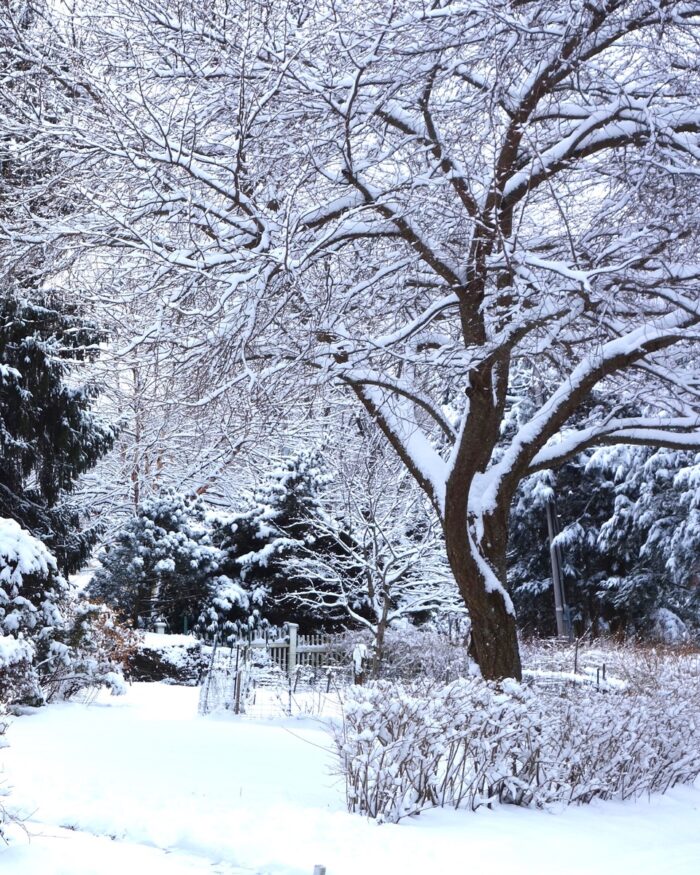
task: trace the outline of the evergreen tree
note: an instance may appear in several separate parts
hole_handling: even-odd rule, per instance
[[[91,468],[112,446],[114,435],[90,410],[96,394],[95,387],[74,385],[71,381],[71,365],[90,357],[103,337],[98,330],[79,315],[76,308],[44,293],[29,301],[26,290],[16,286],[0,298],[0,505],[0,516],[13,519],[47,546],[56,559],[61,573],[72,573],[84,563],[97,536],[96,530],[82,531],[78,509],[71,504],[68,496],[80,475]]]
[[[635,625],[643,630],[657,625],[660,617],[672,612],[697,631],[700,627],[700,590],[698,576],[700,569],[700,495],[697,487],[700,476],[700,455],[674,450],[618,447],[597,452],[589,464],[614,478],[616,495],[613,513],[601,528],[599,540],[602,549],[625,551],[629,570],[624,577],[607,580],[608,598],[631,607],[633,613],[644,612]]]
[[[565,582],[578,633],[590,628],[594,633],[607,629],[644,634],[655,630],[660,617],[670,621],[669,611],[697,629],[700,625],[700,589],[698,582],[700,547],[700,495],[696,486],[700,478],[700,456],[674,450],[619,446],[580,455],[559,470],[556,477],[547,471],[523,483],[512,510],[509,575],[522,628],[538,634],[555,633],[545,505],[555,493],[562,530],[557,540],[563,550]]]
[[[82,528],[79,509],[69,498],[80,475],[92,467],[113,444],[113,433],[89,410],[97,390],[75,383],[73,365],[90,358],[103,336],[72,307],[51,294],[37,291],[39,279],[24,272],[24,286],[15,282],[0,300],[0,645],[0,699],[40,702],[50,695],[62,695],[88,684],[113,681],[116,666],[108,656],[97,653],[93,634],[99,609],[83,601],[64,576],[77,570],[85,561],[99,532]]]
[[[144,502],[135,517],[128,521],[117,535],[115,543],[106,547],[101,557],[103,567],[94,576],[89,587],[90,596],[102,599],[119,610],[123,616],[137,626],[146,627],[161,618],[166,621],[171,631],[183,631],[194,623],[212,596],[212,588],[217,585],[221,553],[211,543],[209,531],[205,523],[205,509],[201,500],[169,490],[162,495]]]
[[[547,503],[553,500],[563,529],[558,538],[564,561],[563,570],[568,602],[577,633],[590,626],[596,632],[622,621],[622,614],[602,598],[605,581],[626,571],[624,552],[603,549],[599,543],[600,529],[614,509],[614,486],[598,472],[587,470],[585,458],[577,458],[554,473],[550,471],[543,472],[521,483],[511,512],[509,546],[509,579],[521,629],[535,635],[554,635],[556,631],[546,510]]]
[[[236,515],[214,521],[213,541],[223,552],[221,590],[214,595],[224,594],[222,610],[212,605],[201,621],[210,629],[227,629],[234,622],[243,620],[251,609],[257,610],[266,620],[276,626],[291,621],[299,623],[302,632],[336,628],[345,619],[342,609],[331,610],[320,607],[294,605],[291,596],[298,591],[322,587],[322,582],[309,580],[290,572],[288,568],[293,557],[303,556],[308,548],[321,555],[338,549],[335,539],[320,531],[315,521],[325,516],[321,498],[323,489],[331,479],[325,470],[321,452],[316,449],[304,449],[290,456],[278,467],[268,473],[250,508]],[[227,591],[235,593],[242,589],[248,597],[232,602],[230,610],[225,610]]]

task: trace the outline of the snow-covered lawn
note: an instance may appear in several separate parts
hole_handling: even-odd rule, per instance
[[[700,870],[700,787],[676,789],[666,796],[636,803],[607,803],[553,813],[503,807],[479,813],[432,811],[397,825],[379,825],[345,812],[342,783],[334,776],[328,736],[318,721],[282,718],[268,721],[197,715],[197,689],[138,683],[121,699],[102,695],[93,703],[53,705],[14,720],[7,737],[11,746],[0,753],[6,785],[12,785],[9,808],[25,817],[27,834],[13,828],[10,847],[0,850],[0,871],[19,875],[143,875],[225,875],[261,873],[312,875],[314,864],[325,864],[328,875],[445,875],[452,872],[517,872],[523,875],[572,875],[634,872],[638,875],[696,875]]]

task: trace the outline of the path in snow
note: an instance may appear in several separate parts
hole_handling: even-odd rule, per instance
[[[15,787],[8,802],[28,819],[31,843],[21,838],[0,853],[0,870],[15,875],[198,875],[252,875],[311,875],[314,863],[325,863],[329,875],[425,875],[486,870],[497,873],[515,871],[527,875],[604,875],[632,871],[637,875],[696,875],[700,870],[700,789],[682,788],[651,802],[599,804],[556,814],[505,808],[492,812],[429,812],[398,825],[377,825],[345,812],[341,785],[331,774],[328,738],[321,726],[309,720],[250,721],[231,717],[198,717],[196,689],[139,684],[123,698],[100,697],[93,705],[69,704],[51,706],[15,720],[8,733],[10,748],[2,752],[7,781]]]

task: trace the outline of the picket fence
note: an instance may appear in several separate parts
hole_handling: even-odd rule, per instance
[[[296,691],[301,675],[323,675],[330,682],[331,667],[342,666],[342,660],[336,637],[326,634],[298,635],[298,624],[288,623],[283,631],[275,630],[264,637],[249,636],[227,641],[225,645],[213,642],[210,661],[200,689],[200,713],[206,713],[223,708],[238,713],[243,713],[252,686],[274,684]]]

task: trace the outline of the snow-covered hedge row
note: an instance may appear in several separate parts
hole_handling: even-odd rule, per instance
[[[474,809],[497,802],[540,807],[556,803],[585,803],[597,798],[631,798],[647,792],[663,792],[673,785],[693,781],[700,773],[700,686],[695,678],[690,686],[670,676],[663,682],[617,692],[580,684],[543,688],[507,681],[499,687],[477,678],[461,679],[441,688],[380,681],[368,687],[351,687],[345,705],[343,723],[334,730],[336,747],[346,781],[348,810],[392,822],[435,805]]]
[[[146,633],[143,638],[129,655],[127,666],[128,675],[131,680],[149,682],[159,681],[192,686],[198,685],[209,662],[209,655],[205,654],[202,642],[192,636]]]
[[[463,639],[450,636],[431,625],[414,626],[407,623],[394,628],[387,628],[383,645],[381,662],[378,667],[380,679],[396,681],[423,678],[445,683],[455,678],[469,673],[472,663]],[[368,676],[374,671],[374,636],[367,630],[353,630],[334,637],[333,654],[338,666],[352,666],[353,654],[358,644],[364,644],[368,653]]]

